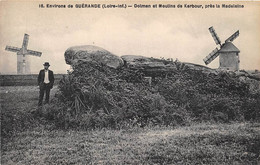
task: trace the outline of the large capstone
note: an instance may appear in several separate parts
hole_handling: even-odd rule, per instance
[[[65,60],[67,64],[72,65],[78,62],[79,61],[94,61],[108,66],[114,68],[118,68],[122,66],[123,66],[123,60],[119,57],[102,48],[95,46],[89,45],[86,45],[82,46],[76,46],[68,48],[65,52],[64,57],[65,55]]]
[[[136,55],[124,55],[120,57],[124,60],[124,61],[127,66],[130,67],[137,67],[135,68],[142,67],[165,67],[165,64],[162,62],[163,61],[158,59],[147,57]]]

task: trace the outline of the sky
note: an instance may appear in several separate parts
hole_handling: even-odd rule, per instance
[[[204,65],[203,58],[207,56],[211,51],[217,47],[208,30],[213,25],[222,43],[236,31],[240,30],[240,36],[233,41],[234,45],[240,49],[240,69],[251,70],[260,69],[260,2],[211,2],[211,4],[243,4],[245,7],[241,9],[224,9],[220,8],[208,9],[144,9],[138,8],[116,9],[68,9],[38,8],[39,4],[66,4],[95,3],[94,1],[90,2],[84,1],[61,1],[57,2],[53,1],[26,1],[22,2],[14,1],[0,1],[0,74],[7,74],[16,73],[16,69],[17,57],[16,53],[5,51],[6,45],[20,47],[22,46],[23,37],[25,32],[30,35],[28,49],[43,52],[41,57],[30,56],[32,73],[38,73],[46,61],[50,63],[50,69],[57,73],[66,73],[70,66],[65,63],[64,57],[64,53],[69,47],[83,45],[95,45],[103,48],[118,56],[127,55],[140,55],[148,57],[177,59],[183,62],[187,62]],[[217,68],[219,65],[218,57],[207,66],[211,68]],[[144,4],[145,2],[130,1],[126,4]],[[181,4],[179,2],[169,1],[164,4]],[[196,2],[195,1],[181,2],[183,4],[195,4]],[[105,4],[120,4],[120,2],[112,2],[106,1]],[[159,2],[146,2],[149,4],[159,4]],[[197,2],[198,4],[207,4],[210,2]]]

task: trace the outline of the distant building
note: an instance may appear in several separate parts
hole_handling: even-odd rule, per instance
[[[230,42],[226,42],[223,46],[219,51],[219,67],[220,69],[235,70],[239,70],[239,62],[240,64],[239,55],[240,51],[235,45]]]
[[[202,60],[205,62],[206,66],[207,65],[217,57],[219,56],[219,68],[222,69],[231,70],[235,71],[239,70],[239,62],[240,64],[239,55],[240,51],[237,47],[233,45],[232,41],[236,39],[239,35],[239,30],[235,32],[235,33],[225,40],[226,41],[222,44],[218,36],[213,27],[210,27],[209,30],[214,40],[217,45],[220,45],[220,49],[216,48],[208,55]]]

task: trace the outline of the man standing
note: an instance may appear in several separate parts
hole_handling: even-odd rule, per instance
[[[44,65],[44,69],[42,70],[40,70],[38,77],[38,84],[40,88],[40,90],[38,106],[41,106],[42,104],[43,99],[44,95],[44,92],[46,96],[45,97],[45,103],[49,103],[49,97],[51,88],[52,89],[54,81],[54,76],[53,71],[52,71],[48,69],[50,65],[48,64],[50,63],[46,62],[42,65]]]

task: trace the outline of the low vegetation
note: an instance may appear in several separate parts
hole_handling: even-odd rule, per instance
[[[233,121],[260,121],[260,91],[253,92],[249,90],[249,86],[246,82],[242,81],[236,76],[224,71],[217,74],[206,73],[201,70],[196,70],[179,63],[175,63],[170,61],[165,61],[172,65],[178,66],[170,72],[157,72],[157,76],[153,78],[152,84],[148,84],[144,78],[148,71],[140,69],[136,70],[124,67],[116,70],[95,62],[79,62],[73,66],[73,71],[61,80],[56,100],[57,104],[49,109],[54,109],[49,113],[49,117],[56,121],[56,124],[62,126],[86,129],[101,128],[105,127],[110,128],[123,128],[137,125],[141,127],[151,125],[171,126],[178,125],[187,125],[193,122],[203,122],[208,121],[225,123]]]
[[[182,64],[166,61],[171,65],[177,65],[171,72],[158,72],[150,85],[144,78],[148,73],[141,69],[135,70],[130,68],[112,69],[98,63],[80,62],[73,66],[73,71],[63,78],[58,86],[52,90],[51,103],[41,107],[37,106],[39,89],[35,87],[1,87],[1,164],[131,164],[258,164],[260,160],[260,92],[249,90],[249,84],[227,72],[221,72],[213,74],[190,68]]]
[[[221,124],[213,123],[192,123],[188,126],[152,126],[148,125],[141,127],[133,124],[130,128],[112,129],[106,128],[90,130],[75,129],[71,128],[63,129],[57,128],[56,123],[50,114],[51,109],[55,102],[55,98],[50,105],[45,105],[41,108],[37,109],[38,91],[37,87],[1,87],[1,154],[1,164],[104,164],[190,164],[255,164],[259,163],[260,139],[260,125],[256,122],[225,123]],[[57,91],[57,86],[52,91],[52,99]]]
[[[233,124],[223,124],[217,125],[213,124],[199,124],[187,127],[173,128],[166,127],[154,128],[147,127],[143,128],[139,128],[115,130],[106,129],[89,131],[63,130],[50,130],[39,128],[29,131],[18,133],[11,141],[7,141],[2,147],[2,164],[242,164],[259,164],[260,136],[259,132],[260,124],[241,124],[235,123]]]

